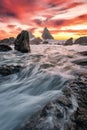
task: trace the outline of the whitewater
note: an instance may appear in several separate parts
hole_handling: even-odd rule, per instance
[[[12,51],[6,52],[0,52],[0,65],[5,65],[3,64],[10,65],[20,65],[24,67],[19,73],[13,74],[6,76],[0,76],[0,130],[12,130],[17,126],[21,124],[27,117],[32,116],[35,112],[39,111],[42,107],[50,101],[51,101],[57,98],[62,94],[62,89],[66,83],[67,82],[72,79],[75,79],[77,73],[87,73],[87,66],[79,65],[75,64],[74,61],[78,60],[87,59],[87,57],[85,56],[80,55],[79,52],[87,51],[87,46],[75,45],[70,46],[56,45],[31,45],[31,53],[24,54],[17,51],[13,49]],[[76,108],[77,106],[76,101],[73,98],[73,101]]]

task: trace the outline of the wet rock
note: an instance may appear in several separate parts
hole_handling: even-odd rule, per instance
[[[82,51],[84,52],[79,52],[81,55],[86,56],[87,56],[87,51]]]
[[[55,102],[50,102],[52,103],[48,103],[43,109],[38,112],[27,121],[26,121],[23,126],[23,123],[21,127],[20,125],[20,128],[17,129],[17,128],[14,130],[60,130],[61,126],[61,121],[58,121],[62,119],[60,118],[63,118],[64,114],[61,105],[59,108]]]
[[[79,59],[72,62],[73,63],[78,64],[76,65],[87,66],[87,58],[83,58],[85,59]]]
[[[61,104],[63,104],[63,105],[68,107],[72,107],[72,103],[70,99],[64,95],[63,95],[59,97],[57,101],[58,102]]]
[[[0,47],[0,52],[4,52],[11,51],[13,49],[9,46],[4,44],[1,44]]]
[[[52,35],[50,34],[49,30],[45,27],[42,34],[42,38],[45,39],[54,39]]]
[[[66,97],[71,97],[72,91],[70,87],[69,86],[65,86],[62,91],[64,92],[64,95],[68,96]]]
[[[73,45],[73,38],[69,38],[69,39],[65,41],[64,45]]]
[[[33,44],[37,45],[41,44],[42,40],[38,37],[39,38],[35,38],[30,41],[30,44],[33,45]]]
[[[15,38],[14,37],[11,37],[7,38],[0,40],[0,44],[10,45],[14,44]]]
[[[78,107],[80,108],[76,108],[78,109],[75,111],[71,117],[72,123],[73,121],[76,125],[76,129],[79,130],[87,130],[87,109],[82,108]]]
[[[4,65],[0,66],[0,74],[1,76],[5,76],[19,72],[23,67],[18,65],[14,66],[16,65]]]
[[[85,37],[81,37],[77,39],[76,40],[74,43],[74,44],[87,45],[87,36],[83,36]]]
[[[15,49],[23,53],[31,52],[30,51],[29,38],[29,33],[27,31],[23,30],[20,34],[19,33],[14,43],[15,45]]]

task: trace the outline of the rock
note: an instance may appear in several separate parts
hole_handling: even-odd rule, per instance
[[[58,102],[63,105],[68,107],[72,107],[72,102],[69,98],[64,95],[60,96],[57,100],[57,102]]]
[[[42,38],[45,39],[54,39],[52,35],[50,34],[49,30],[45,27],[42,34]]]
[[[46,41],[43,41],[43,44],[48,44],[50,42]]]
[[[82,51],[84,52],[79,52],[81,55],[86,56],[87,56],[87,51]]]
[[[29,38],[29,33],[27,31],[23,30],[20,34],[19,33],[14,43],[15,45],[15,49],[23,53],[27,53],[30,52]]]
[[[87,110],[83,108],[78,107],[77,109],[73,114],[72,116],[71,114],[71,118],[72,122],[74,122],[76,125],[76,130],[87,130]]]
[[[13,49],[9,46],[4,44],[1,44],[0,47],[0,52],[4,52],[11,51]]]
[[[80,59],[73,61],[71,62],[74,63],[78,65],[85,66],[87,66],[87,58],[82,58],[84,59]]]
[[[37,45],[41,44],[42,40],[38,37],[39,38],[35,38],[30,41],[31,46],[33,44]]]
[[[14,66],[15,65],[4,65],[0,66],[0,74],[1,76],[5,76],[19,72],[23,67],[18,65]]]
[[[14,44],[15,38],[13,37],[9,37],[11,38],[6,38],[2,40],[0,40],[0,44],[2,44],[9,45]]]
[[[87,45],[87,36],[83,36],[85,37],[81,37],[75,40],[74,44]]]
[[[71,39],[66,40],[64,44],[65,45],[73,45],[73,38],[69,38]]]

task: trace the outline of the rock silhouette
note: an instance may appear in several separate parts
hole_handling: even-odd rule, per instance
[[[64,45],[72,45],[73,43],[73,38],[68,38],[70,39],[66,40]]]
[[[52,35],[50,34],[49,30],[45,27],[42,34],[42,38],[45,39],[54,39]]]
[[[87,36],[83,36],[85,37],[81,37],[77,39],[76,38],[75,44],[86,45],[87,45]]]
[[[24,30],[19,34],[18,35],[14,43],[15,45],[15,49],[23,53],[31,52],[30,51],[29,39],[29,35],[28,31]]]

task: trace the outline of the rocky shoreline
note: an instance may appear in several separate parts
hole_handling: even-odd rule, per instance
[[[81,74],[80,74],[77,79],[75,79],[72,81],[67,82],[67,83],[63,89],[63,91],[62,89],[63,94],[55,100],[50,102],[44,106],[41,110],[28,119],[22,123],[20,127],[15,128],[15,130],[62,130],[60,129],[67,130],[87,130],[87,75]]]

